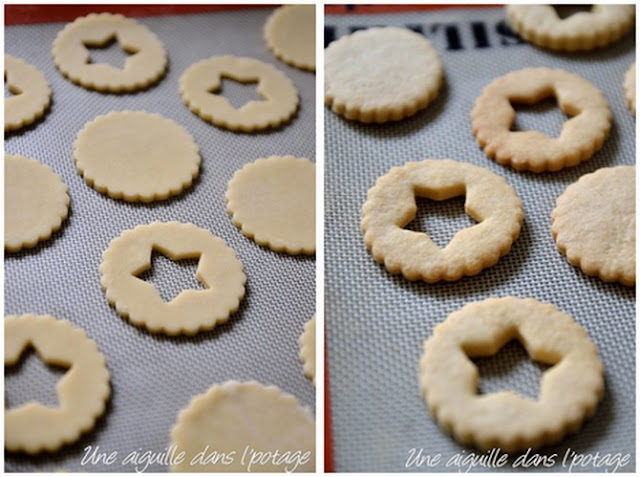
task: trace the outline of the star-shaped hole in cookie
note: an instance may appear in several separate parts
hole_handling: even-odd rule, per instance
[[[522,397],[538,401],[541,381],[545,371],[553,366],[551,365],[532,360],[518,340],[514,339],[500,348],[498,352],[490,356],[478,357],[471,358],[478,371],[479,376],[477,388],[478,395],[485,395],[505,391],[511,391]]]
[[[23,350],[17,363],[5,366],[5,387],[6,409],[17,408],[30,402],[37,402],[47,407],[58,408],[60,399],[57,389],[59,384],[65,376],[70,367],[68,364],[47,362],[41,358],[33,346],[29,345]]]
[[[92,64],[107,64],[117,69],[126,70],[127,60],[138,52],[137,48],[122,46],[115,34],[101,41],[95,41],[87,40],[82,42],[89,52],[87,63]]]
[[[209,287],[198,275],[197,271],[200,259],[200,256],[180,256],[174,255],[167,251],[154,246],[152,250],[150,261],[148,267],[133,274],[141,280],[151,283],[156,289],[161,298],[166,302],[171,302],[185,290],[204,290]]]
[[[534,103],[528,104],[512,101],[511,104],[516,113],[515,119],[510,129],[512,131],[528,131],[535,130],[544,134],[552,138],[559,138],[564,124],[566,120],[572,117],[564,112],[558,106],[556,98],[552,95]]]
[[[416,195],[415,199],[417,208],[417,211],[414,218],[403,227],[404,229],[427,234],[436,245],[442,249],[446,247],[458,231],[475,225],[477,222],[465,212],[465,197],[464,195],[440,201],[434,200]]]
[[[266,99],[258,92],[259,81],[256,79],[246,80],[242,80],[228,76],[222,76],[219,86],[214,86],[207,91],[208,93],[222,96],[236,109],[240,109],[251,102],[261,102]]]
[[[562,20],[566,19],[578,13],[584,12],[587,13],[591,13],[593,5],[579,5],[552,5],[558,17]]]
[[[7,98],[14,96],[16,96],[22,94],[22,90],[16,86],[11,84],[7,81],[7,75],[5,70],[4,79],[4,97]]]

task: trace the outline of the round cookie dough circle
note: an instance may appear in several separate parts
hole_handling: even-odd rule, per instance
[[[26,315],[5,317],[5,367],[17,364],[25,348],[32,346],[44,362],[70,368],[55,386],[60,406],[54,408],[32,401],[18,407],[5,409],[5,448],[11,452],[19,451],[34,454],[44,451],[54,452],[63,446],[77,441],[83,433],[90,431],[98,418],[104,413],[110,394],[110,378],[104,357],[93,340],[87,337],[83,330],[74,326],[67,320],[60,320],[48,315],[40,316],[28,314]]]
[[[469,304],[451,314],[443,323],[439,324],[424,345],[424,350],[419,366],[419,378],[421,391],[432,415],[443,429],[465,445],[471,444],[483,450],[498,447],[504,452],[515,452],[557,442],[569,433],[577,431],[583,421],[593,414],[604,391],[603,366],[596,347],[590,340],[585,330],[574,321],[572,317],[536,300],[508,297],[490,299]],[[511,390],[479,395],[477,390],[478,370],[470,358],[493,355],[508,342],[517,339],[532,359],[552,366],[543,373],[538,400],[521,397]]]
[[[166,51],[162,43],[149,29],[133,20],[118,14],[100,13],[78,18],[59,32],[53,44],[53,58],[56,66],[62,74],[73,82],[89,89],[113,93],[128,92],[144,89],[155,83],[164,75],[168,63]],[[124,68],[120,69],[105,63],[91,63],[87,46],[101,47],[113,39],[116,39],[121,47],[131,55],[126,60]]]
[[[290,65],[304,70],[315,71],[315,34],[316,30],[315,19],[315,5],[286,5],[276,9],[268,19],[265,25],[264,37],[268,47],[279,59]]]
[[[152,114],[142,111],[113,111],[107,114],[99,116],[87,124],[78,134],[75,142],[73,159],[79,172],[88,184],[98,191],[115,199],[123,199],[130,202],[162,200],[180,193],[191,185],[198,173],[201,160],[198,147],[193,138],[183,127],[173,121],[158,114]]]
[[[554,50],[573,51],[583,51],[605,46],[618,40],[630,30],[634,23],[634,5],[608,5],[593,5],[590,12],[580,12],[563,19],[558,14],[552,5],[506,5],[507,20],[513,30],[529,42],[541,47]]]
[[[602,168],[592,173],[584,175],[575,183],[569,185],[563,194],[557,199],[555,208],[552,212],[552,233],[560,252],[564,254],[569,262],[590,276],[597,276],[607,282],[619,282],[627,286],[634,286],[636,281],[635,263],[636,253],[636,223],[635,166],[618,166],[610,168]]]
[[[524,215],[520,199],[503,178],[484,168],[448,159],[427,159],[420,162],[409,162],[400,167],[395,167],[377,180],[376,185],[368,191],[367,200],[363,206],[361,227],[366,245],[377,262],[383,264],[391,274],[401,273],[408,280],[421,280],[432,283],[442,280],[454,281],[466,276],[476,275],[483,269],[493,265],[510,250],[512,244],[519,234]],[[445,248],[438,247],[426,233],[412,231],[403,228],[415,217],[417,210],[415,196],[436,200],[445,200],[465,195],[465,212],[478,223],[457,232]]]
[[[299,355],[300,359],[303,364],[304,374],[315,383],[316,365],[316,361],[315,357],[316,351],[316,319],[315,315],[305,324],[303,332],[299,339],[299,344],[300,348]]]
[[[12,252],[17,252],[24,248],[34,247],[39,242],[50,238],[53,232],[59,230],[63,221],[67,218],[70,200],[67,187],[59,176],[48,167],[33,159],[22,156],[5,155],[4,171],[5,177],[5,230],[4,234],[5,250]]]
[[[629,69],[625,75],[624,84],[625,95],[627,99],[627,103],[630,110],[635,117],[636,111],[636,67],[635,62]]]
[[[299,102],[298,93],[292,81],[283,73],[271,65],[252,58],[221,56],[203,60],[192,65],[184,72],[180,79],[180,93],[184,102],[193,113],[217,126],[235,131],[250,132],[279,126],[290,120],[297,111]],[[257,92],[264,99],[260,101],[250,101],[236,110],[225,97],[215,93],[220,90],[223,78],[243,83],[258,83]]]
[[[608,102],[603,93],[590,82],[575,74],[559,69],[540,67],[513,71],[492,81],[477,99],[471,113],[472,129],[478,143],[487,155],[503,165],[508,165],[517,170],[527,170],[533,172],[555,171],[576,165],[588,159],[601,148],[610,132],[612,117]],[[532,104],[549,97],[555,97],[561,110],[570,117],[564,123],[559,138],[552,138],[538,131],[510,131],[516,115],[511,103]]]
[[[184,451],[186,456],[182,463],[173,465],[171,471],[176,472],[283,472],[288,471],[315,472],[315,420],[309,409],[300,405],[295,397],[280,390],[274,386],[263,386],[255,382],[243,382],[229,381],[220,385],[215,385],[206,392],[193,398],[187,408],[182,410],[171,432],[171,441],[179,452]],[[228,464],[221,462],[204,464],[200,461],[190,462],[208,445],[217,452],[230,456]],[[270,452],[272,458],[262,463],[252,463],[250,467],[251,458],[261,452],[263,456]],[[282,463],[283,454],[293,455],[297,452],[301,458]],[[251,449],[244,462],[242,458],[246,448]],[[279,463],[273,459],[276,450],[281,458]]]
[[[111,242],[103,255],[100,267],[101,284],[108,301],[122,317],[127,318],[132,324],[146,328],[150,332],[171,335],[185,334],[190,335],[212,329],[218,324],[226,322],[237,309],[245,293],[246,276],[235,252],[220,239],[207,230],[199,228],[192,224],[173,222],[165,223],[155,222],[125,231]],[[195,277],[204,285],[205,290],[184,290],[171,301],[165,302],[152,284],[137,278],[141,273],[150,268],[152,250],[157,250],[173,260],[200,258]]]
[[[50,87],[45,77],[38,69],[21,59],[4,54],[5,66],[4,74],[7,87],[13,95],[4,99],[4,130],[9,131],[19,129],[32,123],[43,116],[50,103],[51,93]]]
[[[390,27],[362,30],[341,38],[330,44],[325,51],[325,103],[336,113],[348,119],[368,123],[381,123],[403,119],[426,107],[435,98],[442,83],[443,71],[441,61],[431,42],[419,34],[407,29]]]
[[[291,254],[315,254],[315,164],[308,159],[289,156],[272,156],[259,159],[237,171],[229,183],[226,194],[227,209],[235,225],[241,229],[242,233],[260,245],[265,246],[275,251]]]

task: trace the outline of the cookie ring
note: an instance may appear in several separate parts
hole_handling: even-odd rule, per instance
[[[624,83],[624,88],[628,106],[634,117],[636,113],[636,67],[635,62],[625,74]]]
[[[60,229],[63,221],[67,219],[70,200],[67,187],[60,176],[47,166],[33,159],[22,156],[14,156],[5,154],[4,166],[5,176],[5,221],[4,242],[5,250],[12,252],[17,252],[25,248],[32,248],[42,241],[49,239],[55,231]]]
[[[592,173],[584,175],[576,182],[568,186],[564,193],[556,200],[556,206],[552,212],[552,233],[559,251],[566,256],[569,263],[580,268],[587,276],[596,276],[606,282],[619,282],[627,286],[634,286],[636,281],[635,263],[636,251],[635,229],[636,225],[635,206],[635,166],[619,166],[610,168],[601,168]]]
[[[315,61],[315,5],[286,5],[276,9],[265,22],[264,38],[268,47],[278,59],[294,67],[314,72],[316,68]]]
[[[10,131],[15,130],[31,124],[44,115],[50,104],[51,90],[46,78],[38,69],[21,59],[5,54],[5,78],[9,91],[14,95],[4,99],[4,131]]]
[[[308,159],[289,156],[273,156],[259,159],[237,171],[229,182],[225,196],[228,211],[234,224],[240,229],[243,234],[259,244],[278,252],[284,252],[292,255],[303,254],[311,255],[315,253],[315,164]]]
[[[589,82],[577,75],[559,69],[541,68],[527,68],[511,72],[496,79],[486,87],[476,101],[471,113],[472,129],[480,146],[487,155],[503,165],[508,165],[517,170],[526,170],[534,172],[555,171],[575,165],[590,158],[601,147],[608,136],[611,125],[611,112],[604,94]],[[515,118],[515,112],[510,101],[525,104],[532,104],[549,97],[555,97],[561,110],[572,117],[564,122],[560,138],[552,138],[538,131],[510,131]]]
[[[315,385],[316,369],[316,317],[315,315],[306,323],[305,323],[303,332],[299,339],[299,356],[301,363],[302,361],[305,377],[310,378]]]
[[[298,93],[292,81],[283,73],[271,65],[255,59],[230,56],[220,56],[203,60],[192,65],[184,72],[180,79],[180,93],[184,102],[193,113],[217,126],[236,131],[249,132],[280,126],[291,119],[297,110],[299,102]],[[225,97],[213,93],[219,91],[223,77],[242,83],[258,82],[257,91],[265,99],[262,101],[250,101],[237,110]]]
[[[157,114],[153,114],[142,111],[113,111],[107,114],[99,116],[88,122],[78,134],[73,146],[73,159],[78,171],[89,185],[101,193],[115,199],[121,199],[132,202],[149,202],[157,200],[163,200],[180,193],[191,185],[198,173],[201,160],[198,147],[193,138],[186,129],[172,120]]]
[[[382,263],[391,274],[401,273],[408,280],[423,280],[430,283],[442,280],[455,281],[466,275],[476,275],[483,269],[493,265],[510,250],[512,244],[519,234],[524,215],[520,199],[503,178],[486,169],[467,163],[450,160],[427,159],[420,162],[410,162],[400,167],[395,167],[377,180],[376,185],[369,190],[362,212],[363,216],[361,226],[365,243],[378,263]],[[415,216],[417,210],[415,195],[435,200],[445,200],[465,194],[465,210],[478,224],[458,231],[447,246],[441,250],[427,234],[403,229]]]
[[[551,5],[508,5],[506,9],[508,23],[519,35],[529,42],[538,46],[555,50],[571,51],[590,50],[607,45],[616,41],[629,31],[633,25],[634,13],[634,5],[602,5],[593,5],[591,12],[581,12],[562,20]]]
[[[181,410],[171,433],[171,442],[179,451],[185,451],[185,458],[181,463],[173,464],[171,468],[173,472],[282,472],[286,471],[315,472],[315,420],[310,410],[300,405],[295,397],[273,386],[264,386],[254,381],[246,382],[228,381],[222,384],[213,386],[203,394],[195,396],[186,408]],[[264,461],[254,463],[249,467],[251,456],[242,457],[247,448],[263,456],[272,455],[277,451],[279,456],[300,454],[299,465],[294,468],[295,463],[288,463],[285,458],[275,462],[267,457]],[[209,445],[211,450],[235,457],[226,463],[219,461],[204,463],[194,457]],[[303,462],[304,454],[308,458]]]
[[[348,119],[366,123],[396,121],[413,115],[426,107],[436,96],[442,83],[443,73],[442,65],[437,52],[429,40],[423,36],[405,28],[377,27],[358,31],[350,35],[344,36],[330,44],[325,51],[325,103],[336,113]]]
[[[26,346],[33,346],[40,358],[46,363],[70,367],[56,386],[59,403],[58,407],[54,408],[32,401],[15,408],[5,409],[5,448],[10,451],[22,451],[32,455],[46,450],[52,452],[79,439],[82,434],[92,429],[96,421],[104,412],[110,395],[109,374],[104,357],[93,340],[89,339],[83,330],[74,326],[67,320],[60,320],[48,315],[41,316],[26,314],[27,315],[5,317],[5,367],[17,364]]]
[[[127,318],[132,324],[146,328],[150,332],[171,335],[185,334],[192,335],[202,331],[213,329],[217,324],[226,322],[231,314],[237,310],[244,295],[246,278],[242,266],[235,253],[223,240],[192,224],[173,222],[164,223],[156,222],[125,231],[111,242],[103,254],[100,268],[101,284],[108,301],[122,317]],[[171,301],[165,302],[153,285],[136,277],[151,267],[151,254],[154,249],[174,260],[199,258],[196,276],[206,290],[184,290]]]
[[[166,50],[158,38],[146,27],[131,19],[118,14],[100,13],[77,18],[74,22],[67,24],[54,40],[52,53],[55,65],[69,80],[88,89],[111,93],[130,92],[146,88],[160,80],[165,73],[168,63]],[[126,52],[134,53],[126,59],[124,69],[119,69],[107,64],[91,64],[86,45],[101,46],[115,38]]]
[[[452,314],[434,329],[433,334],[425,343],[419,367],[420,389],[431,413],[442,428],[464,444],[471,444],[481,449],[499,448],[505,452],[514,452],[557,442],[567,434],[578,430],[584,420],[593,415],[604,390],[603,366],[596,346],[590,340],[585,330],[574,321],[572,317],[536,300],[507,297],[468,304]],[[504,391],[483,395],[477,395],[478,370],[469,357],[491,356],[510,340],[518,340],[533,360],[552,365],[542,376],[538,401],[522,397],[511,391]]]

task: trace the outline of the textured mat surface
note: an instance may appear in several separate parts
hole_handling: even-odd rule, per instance
[[[76,443],[54,454],[31,457],[18,454],[5,454],[7,471],[135,471],[134,466],[121,464],[130,451],[162,453],[169,444],[169,434],[178,413],[197,394],[205,392],[212,384],[230,380],[251,380],[274,385],[296,396],[301,403],[315,409],[315,388],[304,376],[298,358],[298,338],[315,309],[315,259],[276,254],[243,236],[227,216],[224,199],[226,185],[236,170],[260,157],[289,154],[315,159],[315,75],[283,65],[269,52],[262,39],[262,27],[271,9],[145,18],[137,20],[151,29],[167,47],[171,68],[158,85],[136,94],[108,95],[82,89],[66,80],[56,69],[51,58],[51,45],[63,23],[6,27],[5,51],[40,68],[53,89],[52,108],[36,126],[6,137],[5,152],[34,157],[60,174],[70,190],[71,215],[55,238],[28,252],[5,255],[5,314],[38,313],[64,318],[85,329],[103,352],[112,375],[112,397],[107,411],[94,430]],[[103,250],[123,231],[155,220],[191,222],[220,236],[237,252],[247,274],[247,292],[240,309],[227,324],[189,338],[149,334],[127,323],[110,308],[100,287],[98,268]],[[79,130],[97,115],[123,109],[142,110],[163,114],[187,128],[201,148],[202,164],[200,176],[189,190],[173,199],[144,206],[113,200],[91,189],[78,174],[72,160],[72,144]],[[294,81],[302,102],[297,116],[282,129],[256,134],[241,134],[214,127],[190,112],[178,95],[178,80],[185,69],[198,60],[224,54],[253,57],[274,65]],[[48,373],[35,356],[28,357],[17,372],[11,371],[7,379],[7,398],[10,406],[32,399],[55,403],[54,385],[60,373]],[[154,263],[153,273],[144,276],[157,285],[163,296],[171,298],[183,289],[199,286],[194,279],[195,263],[176,264],[160,256]],[[118,452],[116,464],[80,465],[87,445],[104,453]],[[222,88],[234,104],[253,99],[255,92],[226,81]],[[123,54],[114,48],[91,51],[94,61],[122,61]],[[164,465],[155,463],[146,470],[165,471]]]
[[[377,126],[348,122],[325,109],[326,177],[325,189],[326,271],[326,329],[335,467],[337,471],[455,471],[470,467],[449,460],[479,452],[459,445],[437,427],[420,396],[417,369],[424,342],[437,324],[466,303],[494,296],[534,297],[572,315],[586,329],[599,348],[606,370],[606,393],[593,419],[589,420],[580,432],[556,446],[538,451],[547,458],[557,454],[552,467],[528,467],[540,471],[567,471],[573,453],[630,454],[625,471],[635,470],[635,290],[587,277],[569,264],[557,250],[550,229],[550,214],[558,196],[582,175],[603,167],[635,163],[635,120],[626,107],[622,79],[635,57],[635,40],[632,34],[606,49],[575,55],[551,53],[520,42],[506,31],[502,8],[455,9],[397,14],[329,15],[325,20],[325,35],[328,40],[350,33],[353,29],[380,25],[405,26],[422,32],[434,43],[444,64],[445,82],[437,98],[425,111],[401,122]],[[424,158],[451,158],[485,167],[507,179],[523,200],[526,217],[522,232],[509,254],[481,274],[452,283],[430,285],[390,275],[367,251],[360,232],[360,211],[368,189],[392,167]],[[480,150],[471,131],[469,113],[483,87],[505,72],[531,66],[559,67],[579,74],[603,90],[611,105],[614,121],[609,139],[595,156],[578,167],[541,175],[519,172],[496,164]],[[495,357],[479,361],[482,393],[511,388],[527,396],[536,397],[542,368],[532,363],[520,346],[508,345]],[[409,228],[433,232],[436,242],[445,245],[457,230],[471,224],[459,199],[438,204],[419,200],[419,214]],[[552,104],[545,102],[533,108],[518,108],[517,129],[537,129],[557,137],[565,116]],[[409,458],[420,454],[432,458],[440,454],[441,462],[433,467]],[[614,469],[591,463],[571,471]],[[513,470],[514,458],[498,470]],[[564,467],[562,460],[568,450],[570,458]],[[473,470],[488,470],[486,465],[478,465]]]

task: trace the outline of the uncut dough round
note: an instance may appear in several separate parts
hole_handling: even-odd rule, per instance
[[[304,374],[315,383],[316,367],[316,356],[315,358],[316,350],[316,318],[315,315],[305,324],[303,332],[299,339],[300,350],[299,355],[300,359],[303,364]]]
[[[34,454],[44,451],[54,452],[64,445],[77,441],[82,434],[92,429],[96,421],[105,411],[110,394],[110,378],[104,357],[93,340],[89,339],[83,330],[72,325],[69,321],[47,316],[27,315],[5,317],[5,367],[17,364],[23,351],[31,345],[45,363],[69,368],[56,385],[59,406],[55,408],[32,401],[15,408],[5,408],[5,448],[11,452],[19,451]]]
[[[436,326],[432,336],[426,341],[419,367],[420,389],[432,415],[443,429],[465,445],[471,444],[483,450],[499,447],[503,452],[515,452],[557,442],[567,434],[578,430],[584,420],[593,415],[604,390],[603,366],[596,347],[590,340],[585,330],[574,321],[572,317],[536,300],[507,297],[472,303],[453,313],[442,323]],[[538,400],[521,397],[510,390],[478,395],[478,369],[469,358],[495,355],[506,343],[517,339],[533,360],[553,366],[543,373]]]
[[[129,92],[144,89],[155,83],[164,75],[168,63],[166,50],[158,38],[149,29],[133,20],[118,14],[100,13],[78,18],[59,32],[53,44],[53,58],[56,66],[62,74],[73,82],[89,89],[113,93]],[[133,54],[127,58],[123,70],[104,63],[91,63],[87,46],[101,47],[113,39],[116,39],[124,51]]]
[[[520,199],[503,178],[484,168],[448,159],[427,159],[420,162],[409,162],[400,167],[395,167],[377,180],[376,185],[368,191],[367,200],[363,206],[361,227],[365,243],[378,263],[382,263],[391,274],[401,273],[408,280],[422,280],[430,284],[441,280],[454,281],[466,276],[476,275],[485,268],[492,266],[511,249],[511,245],[519,235],[524,215]],[[444,200],[465,195],[465,212],[478,223],[457,232],[445,248],[439,248],[426,233],[412,231],[403,228],[415,217],[417,210],[415,196],[436,200]]]
[[[619,282],[627,286],[634,286],[636,281],[635,263],[636,251],[635,166],[618,166],[610,168],[602,168],[592,173],[584,175],[575,183],[568,186],[564,193],[557,199],[555,208],[552,213],[552,233],[560,252],[564,254],[572,265],[579,267],[586,275],[598,277],[607,282]]]
[[[74,146],[73,158],[79,172],[88,184],[98,191],[115,199],[122,199],[132,202],[162,200],[180,193],[191,185],[198,173],[201,160],[198,147],[193,138],[186,129],[173,121],[158,114],[153,114],[142,111],[113,111],[107,114],[99,116],[84,126],[77,136]]]
[[[265,25],[264,37],[268,47],[279,59],[290,65],[304,70],[315,71],[315,36],[316,28],[315,5],[286,5],[276,9],[268,19]]]
[[[299,99],[296,87],[286,75],[271,65],[252,58],[221,56],[203,60],[192,65],[184,72],[180,79],[180,93],[183,100],[193,113],[217,126],[235,131],[250,132],[278,127],[290,120],[298,109]],[[224,77],[244,84],[257,82],[257,92],[264,99],[261,101],[250,101],[236,110],[224,96],[216,94],[220,89]]]
[[[235,173],[228,185],[226,193],[227,209],[234,223],[244,235],[252,239],[257,243],[278,252],[285,252],[289,254],[306,254],[311,255],[315,253],[315,165],[309,159],[290,156],[272,156],[266,159],[261,158],[245,166]]]
[[[635,62],[629,69],[625,75],[624,84],[625,93],[627,100],[628,106],[634,116],[635,116],[636,112],[636,67]]]
[[[578,75],[561,70],[542,67],[513,71],[492,81],[477,99],[471,113],[472,129],[480,146],[487,155],[503,165],[508,165],[517,170],[527,170],[533,172],[555,171],[576,165],[588,159],[601,148],[610,132],[612,117],[608,101],[602,92],[591,83]],[[533,104],[549,97],[555,97],[559,106],[564,113],[571,117],[564,122],[560,136],[552,138],[538,131],[510,131],[516,115],[511,103]]]
[[[125,231],[117,238],[113,239],[105,252],[100,266],[101,284],[108,301],[122,317],[127,318],[132,324],[146,328],[150,332],[171,335],[185,334],[190,335],[212,329],[218,324],[225,323],[231,314],[236,312],[245,293],[246,276],[236,254],[223,240],[192,224],[173,222],[163,223],[155,222]],[[173,260],[199,258],[196,276],[206,290],[184,290],[171,301],[165,302],[152,284],[137,278],[140,274],[151,267],[152,250],[157,250]]]
[[[315,420],[309,409],[300,405],[294,396],[285,393],[274,386],[263,386],[255,382],[241,382],[229,381],[219,385],[214,385],[205,393],[194,397],[187,408],[180,412],[176,423],[171,432],[171,440],[178,450],[186,453],[183,463],[171,467],[172,472],[283,472],[288,471],[315,472]],[[247,447],[255,452],[273,453],[277,450],[279,454],[300,452],[300,456],[309,455],[304,464],[300,460],[286,464],[275,465],[272,460],[263,464],[258,463],[248,466],[251,455],[247,454],[243,463],[243,455]],[[227,455],[230,462],[226,465],[221,462],[206,465],[198,461],[190,465],[195,456],[209,445],[209,453],[216,451]]]
[[[382,123],[399,120],[412,115],[424,108],[435,98],[442,83],[443,71],[441,61],[431,42],[419,34],[407,29],[391,27],[377,27],[358,31],[331,43],[325,51],[325,102],[336,113],[348,119],[368,123]]]
[[[579,12],[564,19],[560,18],[552,5],[508,5],[506,9],[508,22],[512,29],[526,40],[538,46],[554,50],[571,51],[583,51],[605,46],[618,40],[631,29],[634,23],[634,14],[635,10],[633,5],[602,5],[593,5],[590,12]]]
[[[4,130],[9,131],[19,129],[34,122],[41,117],[50,105],[51,89],[45,77],[38,69],[21,59],[5,54],[4,58],[5,64],[4,74],[7,87],[13,95],[4,99]]]
[[[60,176],[44,165],[33,159],[22,156],[5,155],[4,171],[5,177],[5,230],[4,234],[5,250],[13,253],[25,248],[35,247],[38,242],[49,239],[54,231],[59,230],[63,221],[67,218],[70,200],[67,187]]]

